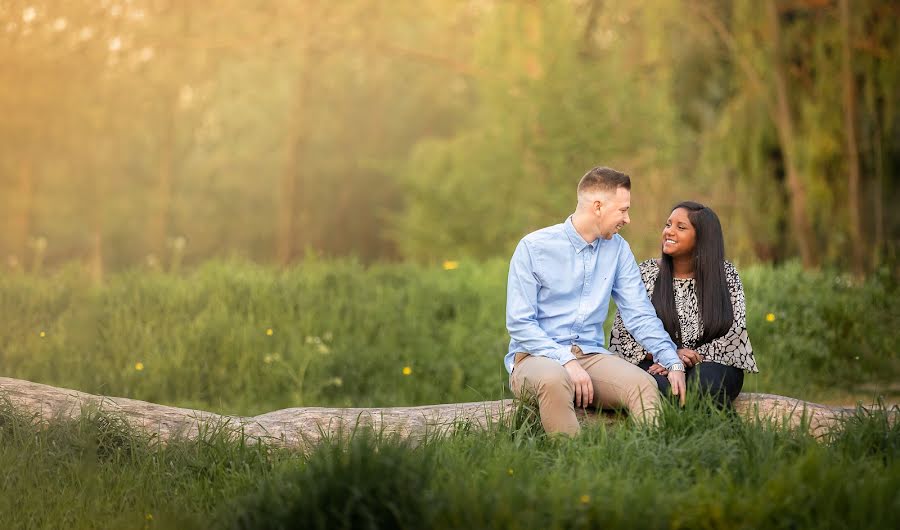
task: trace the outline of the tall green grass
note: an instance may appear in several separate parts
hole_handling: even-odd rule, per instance
[[[806,432],[742,419],[709,408],[708,404],[691,400],[686,410],[665,409],[658,427],[588,425],[575,440],[543,436],[534,417],[524,411],[514,425],[430,439],[417,445],[361,429],[348,438],[330,438],[306,454],[275,449],[240,438],[229,438],[223,428],[212,428],[196,441],[176,441],[163,447],[109,415],[93,412],[78,420],[57,422],[41,429],[7,406],[0,408],[0,528],[358,529],[375,528],[793,528],[895,528],[900,522],[900,428],[885,409],[859,412],[822,440],[812,439]]]
[[[139,270],[112,275],[104,286],[93,287],[79,268],[72,267],[49,276],[0,276],[0,365],[3,375],[91,392],[250,415],[288,406],[386,406],[493,399],[509,395],[502,360],[508,341],[504,320],[507,262],[462,263],[454,270],[405,264],[366,267],[352,261],[311,261],[285,271],[238,262],[213,262],[180,276]],[[900,372],[894,341],[900,320],[897,284],[887,272],[860,283],[829,272],[806,272],[796,266],[741,268],[748,302],[748,328],[762,374],[746,378],[745,390],[774,392],[812,399],[872,381],[894,382]]]

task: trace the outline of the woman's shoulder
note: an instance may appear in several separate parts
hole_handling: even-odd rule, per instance
[[[659,268],[657,259],[649,259],[639,263],[639,269],[641,278],[649,292],[652,294],[653,286],[659,273]]]
[[[726,281],[731,288],[742,288],[742,283],[736,267],[734,264],[727,260],[723,260]]]
[[[659,270],[659,263],[657,258],[652,258],[644,261],[639,264],[639,269],[640,267],[641,272],[654,272]]]
[[[737,267],[731,262],[727,260],[723,260],[723,264],[726,276],[738,276]]]

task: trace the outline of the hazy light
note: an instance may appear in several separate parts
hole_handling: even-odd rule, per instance
[[[179,94],[179,105],[182,109],[186,109],[190,107],[193,101],[194,97],[194,92],[193,88],[189,85],[185,85],[181,87]]]
[[[110,15],[114,17],[119,17],[122,13],[122,6],[117,4],[118,5],[113,5],[110,10]]]
[[[67,26],[67,20],[64,18],[58,18],[54,21],[53,25],[53,29],[56,31],[60,31],[64,30]]]
[[[22,18],[25,23],[29,23],[33,21],[37,16],[37,12],[35,8],[30,6],[25,8],[23,12]]]
[[[84,41],[88,40],[92,38],[94,34],[94,29],[88,26],[81,29],[79,33],[79,38]]]
[[[139,54],[139,58],[142,62],[146,62],[150,60],[154,57],[155,53],[152,47],[147,46],[142,48]]]
[[[145,17],[145,11],[142,9],[135,9],[129,11],[128,17],[133,20],[143,20]]]
[[[120,50],[122,46],[122,42],[120,37],[113,37],[109,42],[109,50],[115,52],[119,51]]]

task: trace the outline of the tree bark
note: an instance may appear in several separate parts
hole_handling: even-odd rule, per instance
[[[858,276],[862,276],[865,272],[864,257],[865,252],[861,229],[860,206],[860,185],[859,156],[857,144],[856,131],[857,110],[856,105],[856,89],[851,56],[850,27],[850,17],[848,0],[840,0],[840,18],[842,33],[842,77],[848,172],[848,209],[853,272]]]
[[[804,267],[809,268],[816,266],[818,262],[814,246],[814,238],[807,212],[807,197],[806,188],[799,170],[796,155],[796,138],[794,128],[794,122],[788,95],[787,80],[781,41],[782,35],[779,17],[775,0],[770,0],[767,7],[770,37],[772,41],[772,70],[775,86],[775,99],[774,120],[784,162],[789,192],[793,230]]]
[[[123,417],[132,427],[166,442],[174,437],[197,438],[205,425],[225,426],[233,432],[277,446],[303,448],[314,445],[323,438],[345,435],[360,427],[418,442],[430,436],[467,429],[482,430],[508,421],[515,415],[515,400],[444,404],[408,407],[370,408],[289,408],[251,417],[221,415],[205,411],[166,406],[132,399],[102,396],[15,379],[0,377],[0,400],[7,399],[16,410],[31,415],[38,423],[78,418],[85,410],[97,409]],[[739,396],[734,403],[736,413],[747,419],[760,419],[794,427],[806,425],[813,436],[820,436],[839,426],[843,416],[855,409],[835,408],[777,395],[748,393]],[[612,424],[616,421],[614,416],[605,416]]]
[[[175,118],[177,94],[175,90],[166,90],[163,95],[162,124],[160,132],[160,140],[155,197],[147,241],[148,248],[158,259],[162,259],[165,253],[165,244],[166,238],[169,234],[169,221],[171,213],[175,150]]]
[[[19,184],[17,192],[11,199],[9,206],[15,213],[12,217],[10,229],[10,243],[11,257],[14,256],[20,268],[24,270],[26,264],[27,244],[28,238],[31,234],[31,226],[34,190],[33,162],[30,152],[25,151],[19,163]]]
[[[591,55],[593,46],[592,43],[597,23],[601,9],[601,4],[602,0],[591,0],[588,13],[586,19],[584,30],[581,37],[582,45],[581,53],[584,55]]]
[[[285,160],[278,187],[279,191],[277,215],[277,263],[286,267],[294,257],[296,240],[297,208],[297,186],[301,170],[301,158],[305,147],[306,129],[308,125],[305,114],[308,101],[307,93],[311,75],[311,43],[307,43],[306,48],[302,53],[303,59],[301,66],[302,71],[298,72],[285,141]],[[306,189],[300,193],[305,200]]]

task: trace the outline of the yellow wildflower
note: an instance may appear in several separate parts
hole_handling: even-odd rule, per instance
[[[266,335],[268,336],[272,336],[274,332],[272,328],[268,328],[266,331]]]
[[[765,318],[767,322],[774,322],[776,319],[776,317],[774,313],[768,313]]]
[[[511,468],[508,468],[507,472],[509,476],[513,476],[514,472],[515,471]]]
[[[590,501],[591,500],[589,495],[587,494],[583,494],[580,498],[580,502],[583,504],[588,504]]]
[[[144,364],[141,362],[139,361],[135,363],[135,370],[138,371],[142,371],[144,368]]]
[[[41,330],[43,331],[40,331],[39,336],[42,338],[44,338],[46,335],[45,331]]]
[[[409,366],[404,366],[402,370],[402,374],[405,376],[407,376],[411,375],[412,371],[411,367]]]
[[[459,262],[454,260],[445,260],[443,263],[443,269],[448,271],[458,269],[459,265]]]
[[[147,521],[152,521],[153,519],[153,515],[151,513],[147,513],[145,517]]]

